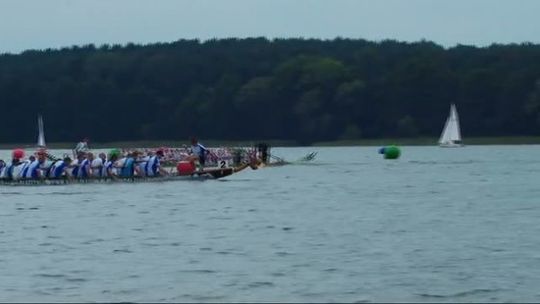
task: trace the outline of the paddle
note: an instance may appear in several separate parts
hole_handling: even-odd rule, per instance
[[[274,159],[279,162],[285,163],[286,162],[283,158],[275,156],[271,154],[270,153],[270,157]]]
[[[314,159],[317,154],[317,152],[311,152],[309,153],[305,156],[300,159],[300,161],[310,161]]]

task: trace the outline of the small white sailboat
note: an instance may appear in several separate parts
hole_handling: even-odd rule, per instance
[[[44,132],[44,128],[43,119],[41,115],[39,115],[38,118],[38,132],[37,147],[44,148],[46,147],[45,136]]]
[[[460,129],[458,113],[454,104],[451,104],[450,113],[446,121],[444,128],[440,137],[439,142],[440,147],[463,147]]]

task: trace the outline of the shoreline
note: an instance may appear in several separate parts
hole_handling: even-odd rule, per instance
[[[417,138],[392,138],[370,139],[346,140],[327,141],[315,142],[309,145],[301,145],[294,141],[279,140],[243,141],[207,140],[202,140],[204,145],[210,147],[224,146],[233,147],[241,147],[252,146],[258,142],[264,142],[273,147],[328,147],[351,146],[384,146],[388,145],[409,146],[438,146],[437,142],[439,138],[425,137]],[[94,149],[115,148],[140,148],[149,147],[153,148],[162,147],[180,147],[191,144],[187,141],[179,141],[157,140],[155,141],[132,141],[90,142],[89,146]],[[464,140],[465,146],[472,145],[533,145],[540,144],[540,136],[510,136],[506,137],[472,137]],[[0,149],[12,149],[16,148],[31,149],[36,148],[36,145],[31,143],[0,143]],[[46,145],[50,149],[73,149],[77,143],[57,142],[52,142]]]
[[[438,142],[439,138],[431,137],[420,137],[416,138],[394,138],[372,139],[350,140],[346,140],[323,142],[317,142],[312,145],[314,146],[385,146],[389,145],[406,146],[438,146]],[[500,137],[470,137],[463,140],[463,144],[466,146],[481,145],[535,145],[540,144],[540,136],[502,136]]]

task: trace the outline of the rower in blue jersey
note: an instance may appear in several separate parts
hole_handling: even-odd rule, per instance
[[[137,151],[136,151],[128,153],[125,159],[121,168],[120,172],[120,176],[124,178],[126,178],[133,177],[136,169],[136,164],[135,164],[138,153]]]
[[[12,160],[11,164],[6,167],[3,171],[4,171],[2,177],[3,178],[7,180],[13,180],[17,179],[21,169],[22,169],[26,162],[22,161],[24,157],[24,150],[20,149],[15,149],[12,153]]]
[[[25,179],[37,179],[41,176],[39,171],[40,161],[33,156],[33,155],[29,157],[28,162],[29,160],[28,165],[24,168],[22,172],[21,177]]]
[[[108,160],[105,162],[104,167],[104,173],[103,177],[115,178],[118,174],[117,173],[117,168],[114,166],[116,165],[118,160],[119,152],[115,150],[113,150],[109,155]]]
[[[156,155],[151,156],[147,162],[145,168],[145,172],[146,176],[150,176],[150,177],[154,176],[167,175],[167,172],[162,168],[161,167],[160,161],[164,154],[163,150],[161,149],[160,149],[156,151]]]
[[[9,180],[19,180],[21,177],[21,172],[25,169],[28,164],[28,161],[20,161],[17,163],[13,163],[7,168],[6,173],[6,178]]]
[[[7,166],[6,165],[6,164],[4,160],[0,159],[0,178],[4,178],[5,170]]]
[[[27,179],[39,179],[45,176],[44,172],[47,172],[48,168],[50,164],[47,161],[47,154],[45,150],[39,150],[37,153],[37,160],[33,155],[29,159],[30,161],[28,165],[24,170],[22,174],[22,178]]]
[[[85,157],[85,152],[78,152],[76,156],[76,159],[72,162],[70,166],[72,169],[71,173],[70,175],[74,177],[78,177],[79,171],[79,164],[80,164],[84,161]]]
[[[29,174],[29,171],[34,171],[39,165],[38,161],[34,155],[30,155],[32,156],[29,156],[28,160],[23,163],[18,178],[23,179],[31,178],[31,174]]]
[[[86,154],[81,154],[83,155],[81,159],[79,161],[76,168],[76,174],[73,173],[74,176],[81,179],[85,179],[89,177],[89,169],[91,162],[86,155]],[[89,155],[92,153],[87,154]],[[92,157],[93,159],[93,154]]]
[[[79,170],[79,174],[81,175],[81,178],[87,178],[92,177],[93,174],[92,169],[92,164],[95,158],[94,154],[92,152],[88,152],[86,155],[86,163],[84,160],[81,164],[81,166]]]
[[[54,163],[51,167],[49,173],[49,178],[54,179],[62,178],[64,177],[71,178],[71,176],[69,172],[69,168],[72,162],[71,158],[67,157],[66,156],[63,160],[59,160]]]
[[[106,157],[105,153],[100,153],[97,158],[94,159],[91,163],[92,178],[93,177],[98,178],[105,177],[105,169]]]
[[[136,160],[138,172],[137,171],[138,175],[143,176],[147,176],[147,170],[148,164],[152,157],[153,157],[152,152],[148,152],[146,156],[142,156],[140,157]]]

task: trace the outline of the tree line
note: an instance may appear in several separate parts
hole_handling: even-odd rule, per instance
[[[464,136],[540,135],[540,45],[526,43],[478,47],[463,45],[447,48],[428,41],[409,43],[390,40],[378,42],[356,39],[337,38],[332,40],[302,39],[231,38],[202,41],[190,40],[142,45],[87,45],[0,55],[0,142],[33,142],[36,136],[36,116],[43,114],[48,141],[75,141],[88,135],[93,141],[140,140],[184,140],[193,135],[206,139],[229,140],[289,140],[304,144],[320,141],[389,137],[439,136],[451,103],[457,104]]]

